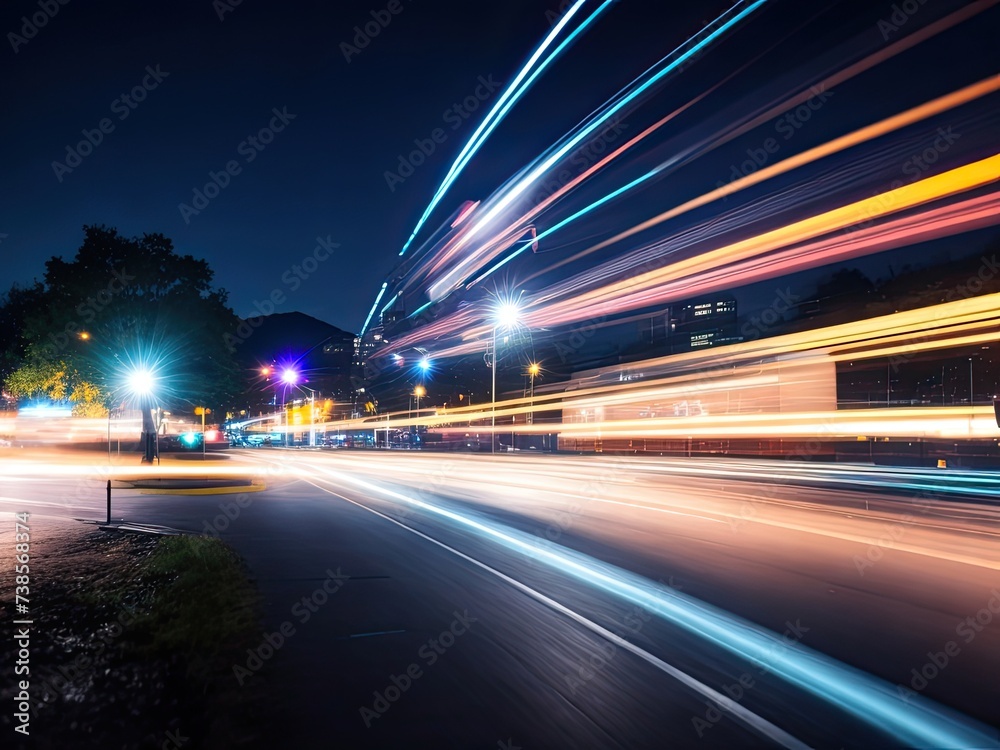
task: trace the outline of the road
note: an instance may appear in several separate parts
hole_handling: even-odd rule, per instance
[[[261,658],[238,666],[233,679],[263,680],[274,702],[275,742],[360,747],[438,746],[443,747],[999,747],[997,691],[1000,671],[1000,535],[997,528],[999,482],[991,474],[758,461],[556,456],[283,451],[235,451],[225,470],[259,476],[268,489],[245,495],[169,496],[116,490],[114,517],[195,532],[218,533],[244,556],[265,600]],[[34,517],[103,518],[106,465],[63,462],[7,462],[0,511],[30,511]],[[150,471],[192,473],[193,464]]]

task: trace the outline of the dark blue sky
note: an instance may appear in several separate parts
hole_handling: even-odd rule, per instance
[[[6,38],[0,49],[4,111],[2,126],[3,172],[0,181],[0,287],[42,276],[44,260],[55,254],[71,256],[81,243],[83,224],[107,224],[126,234],[161,232],[172,238],[179,251],[205,257],[216,272],[216,283],[230,290],[233,309],[245,316],[276,287],[288,292],[282,311],[298,309],[349,330],[359,329],[375,293],[432,192],[482,111],[453,131],[443,118],[447,108],[475,93],[480,75],[505,83],[546,32],[559,1],[506,0],[502,3],[402,2],[401,11],[348,63],[339,45],[354,42],[354,29],[387,8],[388,2],[243,1],[220,21],[211,0],[175,2],[69,2],[24,44]],[[519,115],[511,118],[442,205],[437,222],[468,197],[482,197],[662,53],[660,44],[627,51],[627,59],[605,60],[600,30],[569,53]],[[450,136],[414,175],[390,191],[383,173],[397,167],[398,157],[441,125]],[[234,159],[242,168],[206,207],[186,223],[178,208]],[[312,254],[319,236],[340,244],[337,254],[293,291],[294,266]],[[71,173],[53,170],[52,161],[66,162],[67,151],[106,118],[104,139]],[[14,0],[0,10],[0,31],[21,35],[22,17],[40,12],[37,0]],[[243,141],[271,123],[273,107],[295,116],[261,151]],[[702,16],[690,10],[675,17],[673,36],[695,31]],[[633,24],[625,8],[606,19],[617,35]],[[150,88],[133,108],[119,97],[145,81]],[[161,81],[148,77],[147,65],[168,74]]]
[[[393,267],[398,252],[443,175],[485,111],[458,122],[448,109],[482,89],[481,80],[506,83],[549,28],[561,0],[508,0],[498,3],[400,1],[398,14],[359,52],[346,61],[342,43],[353,44],[356,26],[387,15],[388,0],[332,2],[243,0],[220,20],[218,10],[233,1],[65,3],[41,0],[59,9],[27,42],[17,41],[26,15],[44,14],[38,0],[10,0],[0,11],[0,86],[5,104],[0,129],[0,290],[42,276],[47,257],[72,256],[82,240],[83,224],[106,224],[128,235],[162,231],[181,252],[207,258],[237,314],[248,315],[277,288],[286,296],[278,312],[299,310],[351,331],[358,331],[378,288]],[[618,4],[549,71],[497,131],[427,224],[430,231],[465,199],[484,198],[627,83],[729,5],[726,1],[679,4],[627,0]],[[901,88],[854,92],[855,99],[802,139],[802,145],[870,121],[865,96],[883,113],[951,89],[953,81],[902,80]],[[709,76],[746,57],[765,27],[780,31],[789,3],[775,2],[756,28],[700,61]],[[398,158],[440,126],[448,136],[413,174],[390,190],[384,172],[398,168]],[[877,35],[876,20],[891,13],[892,3],[865,3],[867,19],[852,26],[834,9],[821,26],[834,38],[839,25]],[[179,203],[198,207],[193,195],[231,162],[238,168],[218,180],[227,184],[196,214],[179,210]],[[90,130],[95,141],[104,119],[102,141],[70,171],[53,168]],[[305,280],[294,266],[310,267],[318,238],[340,246]],[[706,187],[723,178],[742,147],[737,144],[709,169]],[[699,89],[701,69],[696,67],[671,93],[679,101]],[[282,128],[257,146],[246,139],[273,124]],[[145,84],[144,101],[128,103],[120,97]],[[810,39],[799,39],[792,47],[808,54]],[[641,199],[660,206],[655,190]],[[276,120],[275,109],[295,116]],[[637,216],[650,213],[633,203]]]

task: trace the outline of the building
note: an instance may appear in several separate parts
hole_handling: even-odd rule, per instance
[[[711,297],[682,303],[671,307],[666,333],[669,350],[673,353],[708,347],[732,344],[742,341],[738,328],[737,303],[732,297]]]

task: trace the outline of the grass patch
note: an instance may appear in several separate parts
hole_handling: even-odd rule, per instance
[[[219,539],[197,536],[162,537],[154,551],[139,569],[138,576],[156,583],[156,592],[149,605],[135,623],[136,631],[144,635],[145,645],[155,653],[181,653],[190,658],[189,667],[208,666],[219,656],[239,644],[256,629],[257,593],[247,578],[241,559]]]

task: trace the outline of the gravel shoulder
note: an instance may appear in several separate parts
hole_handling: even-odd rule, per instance
[[[259,720],[265,698],[251,686],[238,687],[232,677],[232,665],[259,633],[256,594],[237,555],[217,540],[200,537],[168,537],[109,530],[36,517],[31,517],[30,608],[28,615],[15,613],[15,544],[0,546],[0,655],[4,673],[0,683],[0,731],[3,747],[48,748],[211,748],[260,746]],[[22,680],[27,680],[30,699],[29,737],[17,732],[14,711]],[[15,674],[17,660],[25,661],[16,636],[24,627],[14,623],[30,616],[27,663]],[[3,519],[1,533],[11,541],[16,537],[13,519]]]

